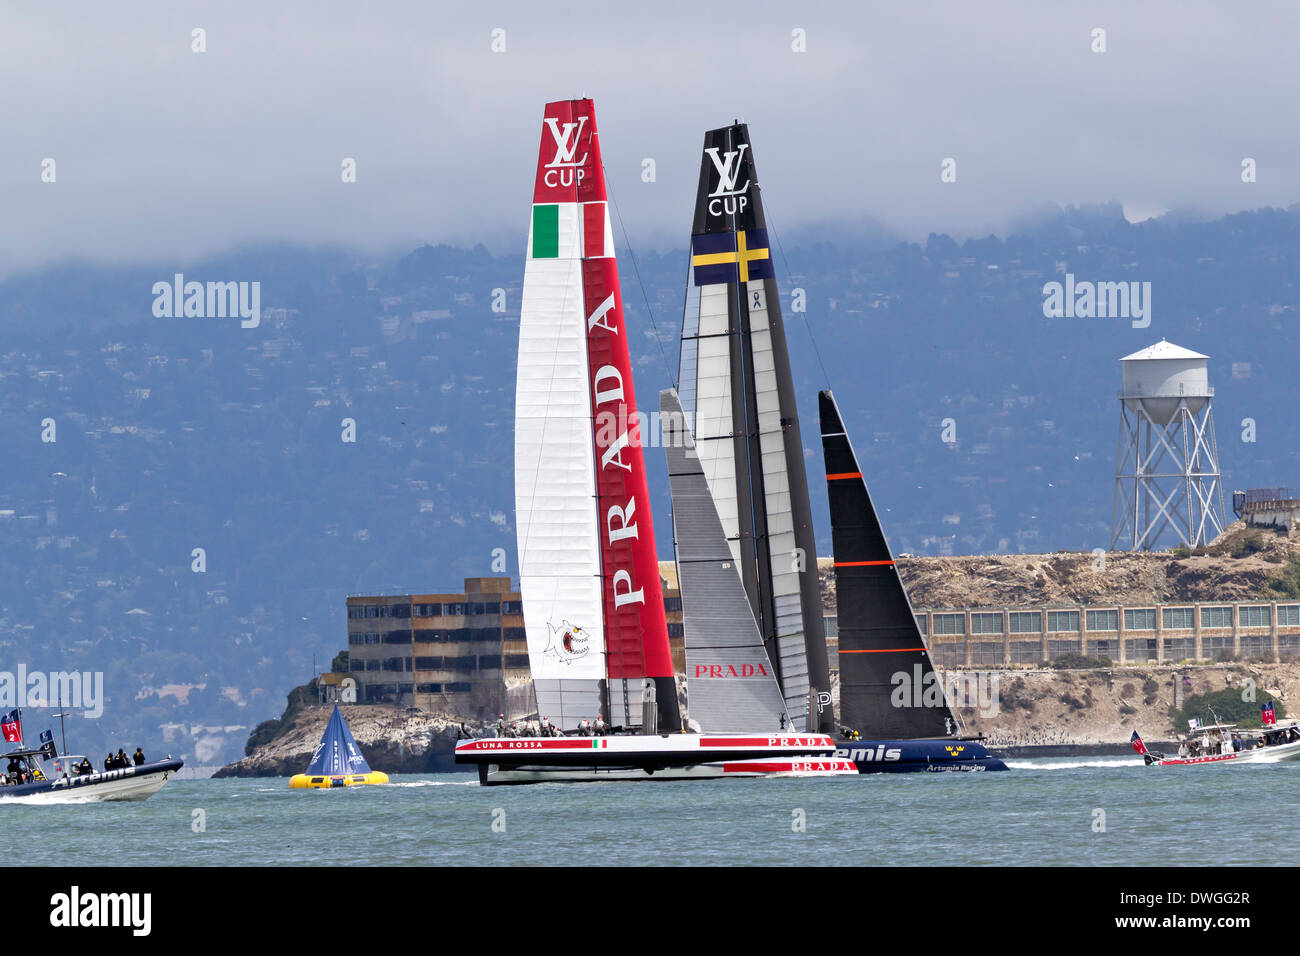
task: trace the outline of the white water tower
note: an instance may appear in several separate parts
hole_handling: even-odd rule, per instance
[[[1112,549],[1149,550],[1160,546],[1161,537],[1175,536],[1187,548],[1205,544],[1221,534],[1224,526],[1222,490],[1212,411],[1213,388],[1208,385],[1207,356],[1163,341],[1122,358],[1121,416],[1114,499]]]

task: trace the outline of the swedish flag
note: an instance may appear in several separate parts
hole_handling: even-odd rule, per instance
[[[696,235],[692,237],[692,262],[695,286],[756,279],[775,278],[766,228],[722,233]]]

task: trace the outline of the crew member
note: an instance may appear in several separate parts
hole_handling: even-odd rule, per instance
[[[88,758],[84,756],[82,761],[78,767],[80,773],[84,775],[93,773],[93,767]]]
[[[147,762],[141,747],[138,747],[133,756],[134,763],[137,767]]]
[[[585,718],[580,720],[577,728],[579,736],[591,736],[591,724],[589,720]]]
[[[506,736],[506,726],[504,718],[504,714],[499,714],[496,728],[497,736],[502,737]]]
[[[106,756],[103,767],[105,771],[111,770],[115,768],[115,760],[114,756],[111,752]]]
[[[594,724],[593,730],[595,735],[605,735],[608,728],[603,719],[602,715],[598,714]]]

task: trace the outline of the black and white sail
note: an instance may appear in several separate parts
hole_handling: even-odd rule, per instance
[[[740,572],[712,497],[675,389],[660,392],[661,417],[670,482],[677,571],[683,614],[688,706],[691,720],[702,733],[756,732],[786,730],[791,726],[786,704],[742,582]]]
[[[683,325],[680,375],[682,403],[693,430],[699,460],[754,617],[773,665],[795,730],[834,730],[834,716],[828,707],[820,712],[819,727],[809,727],[809,690],[827,691],[829,678],[814,537],[796,403],[766,222],[746,124],[735,124],[706,133],[691,241],[691,272]]]
[[[909,739],[947,736],[958,728],[915,616],[832,393],[824,390],[819,395],[820,420],[829,499],[838,608],[840,699],[840,723],[871,737]]]

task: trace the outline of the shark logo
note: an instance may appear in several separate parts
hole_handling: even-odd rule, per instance
[[[586,657],[590,649],[590,638],[585,629],[571,624],[566,620],[558,627],[547,622],[548,640],[543,655],[566,664]]]
[[[737,150],[728,150],[723,159],[719,154],[719,148],[715,147],[706,148],[705,152],[711,160],[718,175],[718,185],[709,195],[708,209],[711,215],[719,216],[725,214],[732,215],[745,211],[749,197],[743,195],[750,187],[750,180],[746,180],[744,185],[738,187],[737,182],[743,162],[743,156],[749,144],[741,144]]]

